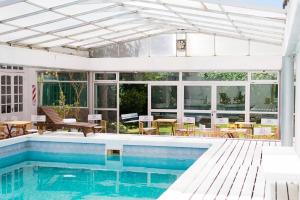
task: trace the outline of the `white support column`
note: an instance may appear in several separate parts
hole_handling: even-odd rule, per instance
[[[294,66],[293,57],[292,57],[287,56],[283,57],[283,63],[281,75],[281,103],[280,114],[281,118],[280,123],[281,121],[280,128],[281,140],[282,146],[292,146],[293,142],[293,133],[294,131],[293,126],[294,122],[293,118],[294,106]]]
[[[295,145],[296,151],[299,157],[300,157],[300,53],[298,53],[298,55],[295,60],[296,76],[296,88],[295,95],[296,93],[295,106]]]

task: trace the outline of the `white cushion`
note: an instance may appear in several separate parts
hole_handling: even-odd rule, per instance
[[[65,118],[67,119],[63,119],[63,123],[67,123],[65,124],[71,123],[75,123],[76,121],[76,119],[74,118]]]

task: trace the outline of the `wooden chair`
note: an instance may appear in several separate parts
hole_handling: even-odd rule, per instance
[[[193,117],[183,117],[182,123],[176,123],[175,126],[175,134],[178,135],[188,136],[191,135],[195,135],[195,118]]]
[[[26,134],[31,134],[41,132],[43,131],[43,125],[46,121],[46,116],[44,115],[31,115],[31,121],[32,123],[27,125],[26,130]],[[33,128],[33,125],[36,125],[36,128]]]
[[[213,131],[211,137],[227,137],[227,135],[226,130],[230,128],[232,128],[229,123],[229,118],[217,118],[213,127]]]
[[[6,127],[1,121],[0,123],[0,139],[5,139],[7,136],[6,132],[5,134]]]
[[[94,133],[97,132],[103,133],[107,133],[107,122],[106,120],[102,120],[102,115],[100,114],[89,114],[88,116],[88,120],[90,123],[94,123],[98,124],[94,127]]]
[[[148,116],[144,115],[146,116],[139,116],[139,134],[157,134],[157,126],[155,122],[154,121],[154,117],[152,116]],[[150,127],[145,127],[145,123],[150,123]]]

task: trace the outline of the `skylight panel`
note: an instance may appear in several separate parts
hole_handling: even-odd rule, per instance
[[[222,26],[214,24],[206,23],[200,22],[202,23],[198,22],[194,22],[192,23],[196,25],[200,28],[205,27],[218,29],[232,31],[236,31],[235,27],[231,26]]]
[[[150,9],[156,9],[169,10],[164,6],[159,4],[153,3],[149,2],[151,3],[144,2],[134,1],[130,1],[128,2],[124,2],[124,5],[132,6],[136,6]]]
[[[92,25],[85,25],[87,26],[82,26],[80,27],[67,30],[66,31],[58,32],[55,34],[62,36],[68,36],[81,33],[86,32],[93,30],[100,29],[96,26]]]
[[[16,17],[27,14],[41,10],[40,8],[33,6],[23,2],[19,3],[18,3],[3,7],[0,8],[0,20],[10,19],[11,18]]]
[[[28,1],[38,5],[46,8],[50,8],[58,6],[69,3],[77,1],[75,0],[28,0]]]
[[[3,42],[7,42],[17,40],[23,38],[24,38],[38,34],[40,33],[38,33],[33,31],[27,30],[20,30],[22,31],[17,31],[12,33],[1,35],[0,36],[0,41]]]
[[[218,23],[228,25],[233,25],[227,20],[229,19],[217,18],[210,18],[203,16],[199,16],[199,17],[197,16],[183,15],[184,14],[180,15],[186,19],[194,21],[206,21],[208,23]]]
[[[68,46],[72,46],[74,47],[86,45],[94,43],[98,43],[102,41],[103,41],[103,39],[97,38],[91,38],[93,39],[84,40],[79,42],[75,42],[70,44],[68,44]]]
[[[128,40],[137,39],[143,37],[145,37],[145,34],[138,33],[136,34],[127,36],[120,38],[114,39],[114,41],[119,42]]]
[[[2,33],[10,31],[16,29],[15,27],[3,24],[0,24],[0,33]]]
[[[172,17],[177,17],[179,16],[174,13],[169,11],[164,11],[150,10],[141,10],[140,13],[150,14],[155,15],[166,15]]]
[[[185,1],[181,0],[161,0],[162,3],[172,4],[174,5],[188,7],[202,9],[206,9],[202,6],[204,5],[199,1],[185,0],[183,0]]]
[[[226,15],[217,13],[209,12],[204,11],[199,9],[199,11],[191,9],[181,8],[175,7],[177,8],[173,7],[169,7],[174,11],[179,12],[179,14],[182,13],[197,15],[201,16],[210,17],[214,17],[226,19],[227,17]]]
[[[115,12],[99,12],[101,11],[89,14],[83,15],[76,18],[78,18],[82,20],[87,21],[89,22],[98,20],[109,17],[112,17],[119,14],[126,13],[123,11],[122,13],[121,11]]]
[[[52,40],[58,38],[58,37],[51,35],[46,35],[38,37],[37,37],[21,41],[21,43],[27,44],[31,44],[40,43],[45,41]]]
[[[205,5],[208,10],[222,11],[219,5],[219,4],[210,3],[204,2]]]
[[[113,3],[102,3],[100,4],[77,4],[70,6],[58,9],[56,11],[60,12],[66,15],[73,15],[90,11],[114,5]]]
[[[268,32],[280,34],[284,34],[284,28],[281,29],[276,27],[277,28],[273,28],[265,26],[257,26],[250,24],[241,23],[235,22],[235,25],[239,28],[250,30],[252,29],[255,30],[264,32]]]
[[[270,43],[281,44],[282,42],[282,40],[272,39],[268,37],[255,36],[251,34],[244,34],[245,36],[251,40],[251,39],[255,40],[268,42]]]
[[[136,23],[138,22],[134,23],[134,22],[131,24],[125,24],[117,26],[111,27],[110,28],[111,30],[118,31],[128,29],[134,28],[133,29],[136,27],[141,26],[144,24],[142,23]]]
[[[35,27],[32,29],[44,32],[54,31],[55,30],[59,30],[77,25],[83,22],[80,22],[82,21],[71,19],[67,19],[65,20],[60,21],[56,22],[55,22],[41,26]]]
[[[102,42],[91,44],[82,46],[85,48],[91,48],[95,47],[104,46],[112,44],[115,44],[112,42],[108,41],[104,41]]]
[[[78,40],[86,39],[87,38],[96,37],[106,34],[111,33],[111,31],[105,29],[101,29],[101,30],[90,32],[87,33],[74,36],[72,36],[70,37]]]
[[[24,27],[33,25],[38,24],[49,21],[54,20],[65,17],[62,15],[57,14],[53,12],[44,12],[39,14],[26,17],[15,20],[9,22],[9,24],[14,24],[12,25],[20,26]]]
[[[57,40],[49,42],[38,44],[38,46],[45,47],[50,47],[61,46],[65,44],[73,42],[73,40],[69,39],[61,39]]]
[[[99,25],[97,26],[105,27],[112,26],[117,24],[121,24],[132,21],[132,20],[136,20],[139,18],[136,18],[132,17],[132,14],[131,17],[126,18],[115,18],[108,20],[103,21],[95,24]]]
[[[239,13],[237,14],[253,15],[263,17],[272,18],[285,19],[286,17],[286,15],[282,13],[272,12],[258,10],[254,9],[250,9],[237,7],[227,6],[224,5],[222,6],[226,12]]]
[[[281,22],[280,20],[276,21],[267,19],[262,19],[247,17],[241,16],[229,15],[229,16],[232,20],[236,20],[240,22],[241,23],[245,22],[248,23],[253,24],[257,24],[259,26],[269,26],[280,27],[284,28],[285,27],[285,23]]]
[[[126,31],[115,33],[104,35],[103,34],[102,38],[107,39],[115,38],[124,36],[124,37],[128,35],[129,34],[133,34],[136,32],[129,30],[127,31]]]
[[[151,35],[153,35],[161,33],[166,32],[172,29],[153,29],[155,30],[144,31],[144,34]]]

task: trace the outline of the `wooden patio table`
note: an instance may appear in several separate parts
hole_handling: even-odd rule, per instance
[[[12,129],[15,128],[21,128],[23,132],[24,135],[26,131],[26,126],[29,124],[31,124],[31,121],[7,121],[2,123],[5,125],[6,125],[8,133],[7,137],[10,138],[12,137]]]
[[[165,124],[170,124],[172,128],[172,132],[171,135],[175,135],[175,125],[177,121],[177,119],[159,119],[155,120],[155,121],[157,125],[157,130],[158,134],[159,132],[160,125]]]
[[[256,123],[254,122],[235,122],[236,127],[239,128],[249,129],[251,132],[251,134],[253,134],[254,126]]]

